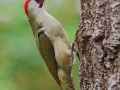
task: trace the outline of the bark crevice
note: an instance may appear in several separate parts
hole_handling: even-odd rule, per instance
[[[79,58],[80,58],[81,63],[79,68],[80,86],[81,89],[79,90],[120,90],[120,0],[81,0],[81,10],[82,8],[81,18],[80,29],[77,31],[75,41],[75,49]]]

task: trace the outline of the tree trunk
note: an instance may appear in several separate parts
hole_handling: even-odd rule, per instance
[[[80,90],[120,90],[120,0],[81,0],[81,9],[82,13],[81,16],[81,20],[80,29],[77,31],[75,40],[74,47],[76,51],[81,63],[79,68],[80,86]]]

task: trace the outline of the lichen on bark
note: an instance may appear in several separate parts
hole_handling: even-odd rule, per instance
[[[75,44],[75,49],[79,58],[81,63],[80,64],[79,72],[80,82],[80,90],[120,90],[120,0],[81,0],[81,9],[82,13],[81,14],[81,18],[80,29],[77,31],[74,46]]]

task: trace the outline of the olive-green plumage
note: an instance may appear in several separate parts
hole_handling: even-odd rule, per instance
[[[60,84],[60,82],[57,74],[58,72],[57,73],[58,69],[57,64],[55,57],[54,49],[52,44],[50,40],[44,33],[43,31],[42,33],[40,33],[38,37],[39,39],[39,44],[40,48],[39,49],[40,53],[46,64],[49,70],[53,77],[56,81],[58,84],[59,86]]]

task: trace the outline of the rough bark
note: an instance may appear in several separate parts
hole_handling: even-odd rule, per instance
[[[80,90],[120,90],[120,0],[81,0],[81,9],[82,13],[81,14],[81,18],[80,29],[77,31],[74,46],[81,63],[80,64],[79,70],[80,84]]]

